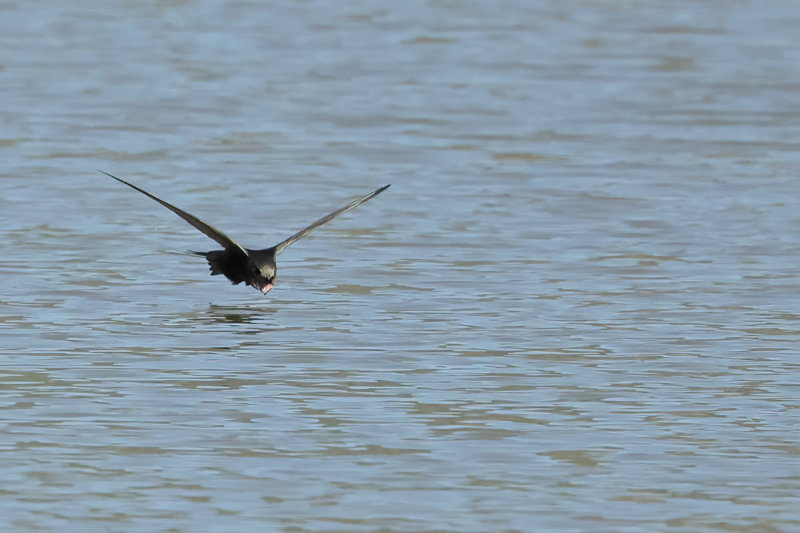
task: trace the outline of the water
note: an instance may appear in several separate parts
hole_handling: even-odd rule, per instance
[[[2,404],[0,529],[14,531],[586,531],[601,532],[794,531],[800,528],[797,359],[798,323],[798,110],[800,13],[793,2],[404,2],[221,3],[197,2],[21,3],[0,6],[1,184],[0,400]],[[341,204],[388,182],[393,188],[281,253],[276,287],[268,296],[209,276],[203,261],[171,252],[216,245],[152,201],[94,171],[114,172],[202,217],[249,247],[268,247]]]

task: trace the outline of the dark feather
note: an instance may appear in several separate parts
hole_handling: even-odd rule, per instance
[[[350,203],[344,207],[337,210],[321,218],[288,238],[275,246],[276,250],[276,254],[286,247],[305,236],[318,227],[332,220],[342,214],[348,211],[379,194],[391,186],[386,185]]]
[[[175,206],[165,201],[130,183],[104,171],[100,170],[100,172],[136,190],[154,200],[172,211],[203,233],[217,242],[227,250],[236,253],[240,253],[246,257],[247,251],[243,247],[219,230]]]

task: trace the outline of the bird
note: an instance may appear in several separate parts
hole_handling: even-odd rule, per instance
[[[205,257],[209,265],[212,276],[222,274],[235,285],[244,283],[258,290],[265,295],[274,287],[277,271],[276,257],[283,249],[309,234],[312,231],[342,214],[371,199],[389,188],[390,184],[385,185],[321,218],[275,245],[264,249],[253,249],[245,248],[218,229],[177,207],[161,199],[129,182],[102,170],[98,171],[126,185],[159,203],[176,214],[198,230],[222,246],[224,250],[214,250],[207,252],[190,251],[189,254]]]

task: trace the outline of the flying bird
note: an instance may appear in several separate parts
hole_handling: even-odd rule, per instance
[[[265,295],[273,288],[277,272],[276,257],[283,249],[305,236],[315,229],[386,190],[390,185],[383,186],[370,193],[323,217],[279,243],[269,248],[256,250],[245,248],[219,230],[171,204],[126,181],[104,171],[100,172],[118,181],[151,198],[176,214],[201,232],[221,245],[225,249],[206,252],[189,252],[192,254],[205,257],[210,267],[211,275],[222,274],[234,284],[244,283],[260,291]]]

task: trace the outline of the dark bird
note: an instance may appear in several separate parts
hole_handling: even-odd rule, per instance
[[[167,202],[128,182],[101,170],[100,172],[136,190],[154,200],[175,213],[197,229],[221,245],[225,249],[206,252],[191,252],[192,254],[205,257],[210,266],[211,275],[223,274],[234,284],[245,283],[259,290],[265,295],[273,288],[277,272],[276,257],[282,250],[320,226],[326,223],[386,190],[391,185],[386,185],[323,217],[279,243],[269,248],[256,250],[244,248],[221,231]]]

